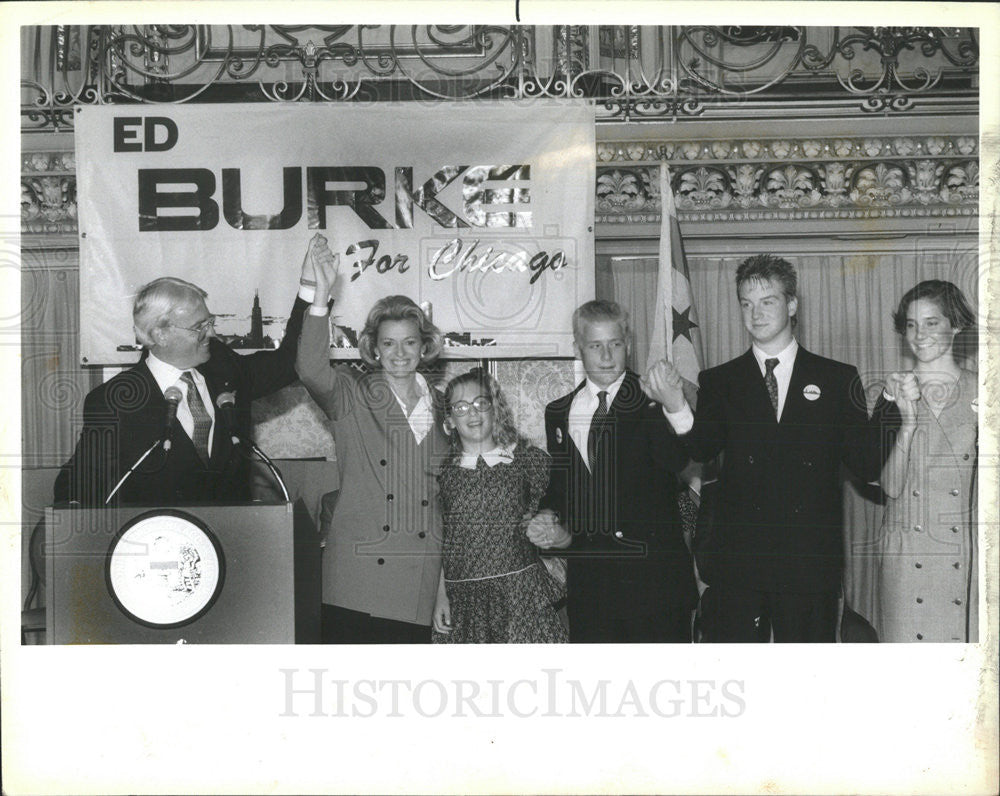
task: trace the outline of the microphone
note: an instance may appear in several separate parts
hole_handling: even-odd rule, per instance
[[[238,445],[241,441],[235,430],[236,429],[235,414],[235,392],[228,390],[219,394],[216,399],[216,406],[222,416],[226,426],[230,431],[233,444]]]
[[[165,451],[170,451],[171,445],[170,434],[177,415],[178,407],[183,397],[181,390],[175,386],[170,386],[164,392],[164,397],[167,403],[166,414],[163,438],[163,447]]]
[[[251,450],[265,465],[269,470],[281,489],[286,502],[290,502],[289,494],[279,470],[265,453],[250,438],[243,439],[236,433],[235,410],[235,392],[227,390],[218,395],[216,399],[216,406],[223,417],[230,431],[232,442],[236,447],[243,441]]]

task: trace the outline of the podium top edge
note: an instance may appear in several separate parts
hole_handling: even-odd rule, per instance
[[[241,507],[293,506],[296,501],[273,500],[254,500],[250,501],[219,502],[209,501],[163,504],[124,504],[113,506],[85,506],[78,503],[62,504],[54,504],[47,506],[45,510],[87,510],[126,511],[142,510],[146,511],[214,507],[212,508]]]

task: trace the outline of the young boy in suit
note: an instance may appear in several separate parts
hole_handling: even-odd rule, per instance
[[[568,560],[567,603],[571,642],[690,642],[691,616],[697,597],[691,558],[683,540],[677,500],[678,482],[675,476],[689,463],[688,455],[671,430],[661,405],[646,394],[637,375],[625,367],[629,348],[628,316],[615,302],[593,301],[581,305],[573,315],[575,349],[586,371],[586,379],[571,392],[548,405],[545,414],[547,445],[553,460],[549,487],[541,502],[539,514],[529,523],[528,538],[543,547],[565,549]]]

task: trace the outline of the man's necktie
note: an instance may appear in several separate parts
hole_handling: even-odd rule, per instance
[[[775,367],[779,364],[779,358],[769,358],[765,360],[766,369],[765,382],[774,411],[777,419],[778,414],[779,398],[777,381],[774,372]]]
[[[185,371],[180,378],[186,385],[186,395],[188,404],[194,423],[192,439],[196,450],[203,463],[208,464],[209,458],[208,444],[212,421],[207,411],[190,371]]]
[[[597,461],[597,450],[600,437],[601,431],[606,422],[608,411],[607,398],[608,394],[606,390],[598,393],[599,404],[593,415],[589,431],[587,444],[588,460],[589,468],[592,474],[595,469]]]

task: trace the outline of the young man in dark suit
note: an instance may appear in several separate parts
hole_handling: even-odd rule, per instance
[[[697,598],[691,558],[683,540],[677,500],[678,483],[675,476],[688,464],[688,456],[671,430],[660,404],[646,395],[636,374],[626,369],[629,339],[627,314],[614,302],[591,300],[577,309],[573,317],[575,347],[587,377],[574,391],[547,405],[545,419],[548,450],[553,459],[550,483],[537,516],[529,523],[528,538],[543,548],[565,548],[568,561],[568,613],[571,642],[690,642],[691,617]]]
[[[700,575],[709,585],[701,600],[704,641],[719,642],[779,641],[798,642],[834,642],[843,560],[841,463],[866,482],[878,477],[881,461],[878,427],[869,422],[862,385],[856,367],[814,355],[798,345],[793,334],[798,308],[796,270],[784,259],[763,253],[745,260],[737,269],[736,284],[744,324],[752,340],[752,348],[738,358],[700,373],[697,409],[693,416],[683,396],[679,372],[664,361],[650,371],[650,381],[663,396],[670,420],[695,460],[707,461],[724,454],[711,548],[699,561]]]
[[[296,382],[295,359],[304,313],[313,297],[313,263],[308,254],[304,263],[300,290],[279,349],[240,356],[214,337],[214,318],[205,305],[206,292],[190,282],[170,277],[157,278],[140,289],[134,301],[133,320],[137,338],[145,348],[140,362],[88,393],[84,403],[84,425],[73,456],[61,469],[54,486],[54,502],[100,508],[121,478],[155,442],[166,434],[170,441],[169,451],[158,445],[123,484],[109,505],[165,505],[196,502],[237,502],[250,500],[250,460],[246,452],[234,448],[231,436],[249,437],[252,401]],[[168,403],[164,393],[174,388],[180,392],[174,420],[167,429]],[[236,401],[229,415],[215,405],[219,394],[233,393]]]

